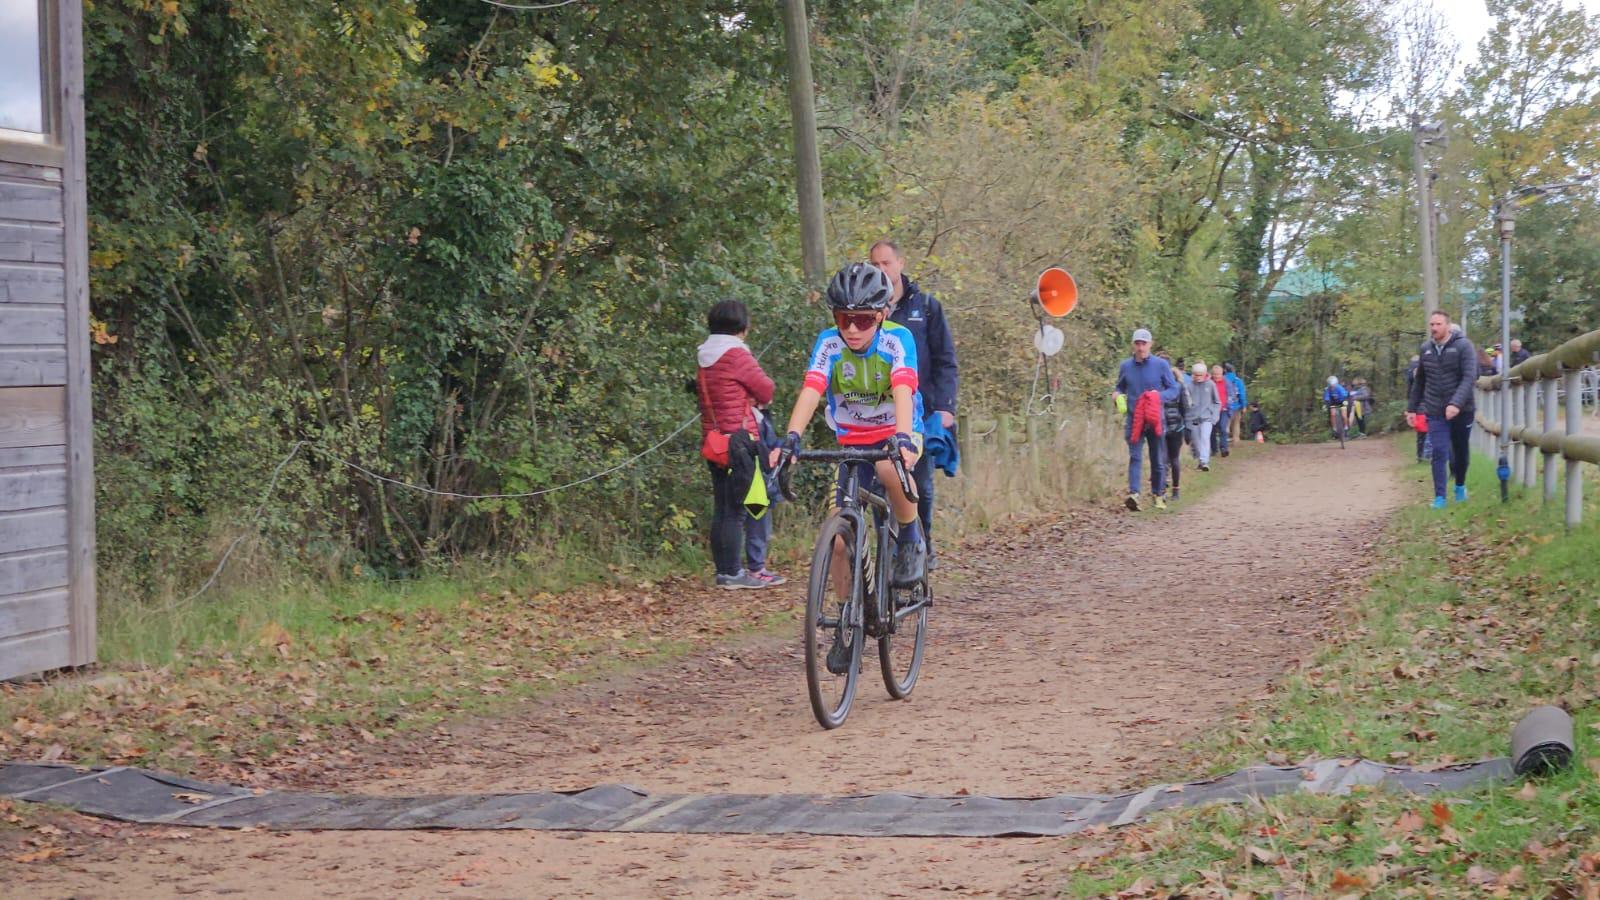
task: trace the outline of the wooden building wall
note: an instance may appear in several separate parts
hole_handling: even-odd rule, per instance
[[[51,109],[51,132],[44,144],[0,140],[0,679],[94,661],[95,639],[94,540],[88,330],[86,211],[81,90],[81,0],[59,0],[50,3],[45,32],[54,76],[47,79],[47,104]]]

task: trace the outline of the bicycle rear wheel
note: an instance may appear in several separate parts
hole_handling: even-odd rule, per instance
[[[925,580],[914,588],[892,590],[891,595],[896,623],[894,632],[883,636],[878,640],[879,658],[883,680],[889,695],[895,699],[906,699],[915,687],[923,660],[926,640],[928,606],[932,599],[931,586]]]
[[[854,521],[835,512],[824,521],[815,546],[810,572],[802,639],[804,643],[808,694],[814,716],[824,729],[833,729],[843,724],[851,709],[859,678],[864,638],[861,599],[861,578]],[[845,596],[840,596],[834,585],[834,544],[842,539],[844,551],[841,561],[845,567]]]

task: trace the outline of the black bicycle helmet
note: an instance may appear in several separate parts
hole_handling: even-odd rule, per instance
[[[871,264],[857,262],[842,268],[831,280],[827,289],[827,298],[830,307],[836,310],[882,310],[887,308],[892,296],[892,288],[888,279],[882,271]]]

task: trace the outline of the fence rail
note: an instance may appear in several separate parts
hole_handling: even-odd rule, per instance
[[[1584,404],[1593,404],[1600,415],[1600,371],[1593,367],[1600,354],[1600,329],[1579,336],[1546,353],[1535,355],[1505,373],[1479,378],[1475,384],[1479,449],[1492,457],[1498,455],[1498,441],[1503,431],[1509,442],[1506,460],[1510,469],[1509,482],[1531,490],[1538,485],[1539,456],[1542,456],[1543,498],[1546,503],[1553,501],[1558,493],[1557,456],[1565,460],[1565,522],[1569,528],[1582,522],[1582,463],[1600,465],[1600,435],[1584,435]],[[1502,389],[1510,392],[1509,424],[1505,426],[1494,416],[1503,416],[1499,402]],[[1564,405],[1564,427],[1558,427],[1559,409]]]

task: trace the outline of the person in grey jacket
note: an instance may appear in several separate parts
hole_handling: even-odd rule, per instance
[[[1407,408],[1409,412],[1425,414],[1427,420],[1429,445],[1432,451],[1432,470],[1434,486],[1434,509],[1446,506],[1447,473],[1454,476],[1456,502],[1465,502],[1468,494],[1464,485],[1470,459],[1468,442],[1475,414],[1473,387],[1478,374],[1476,349],[1444,311],[1436,311],[1429,316],[1429,338],[1419,349],[1419,366],[1411,386]]]
[[[1221,419],[1221,398],[1204,361],[1194,363],[1192,382],[1190,386],[1190,408],[1187,426],[1190,432],[1190,442],[1198,454],[1200,471],[1209,471],[1211,433]]]

